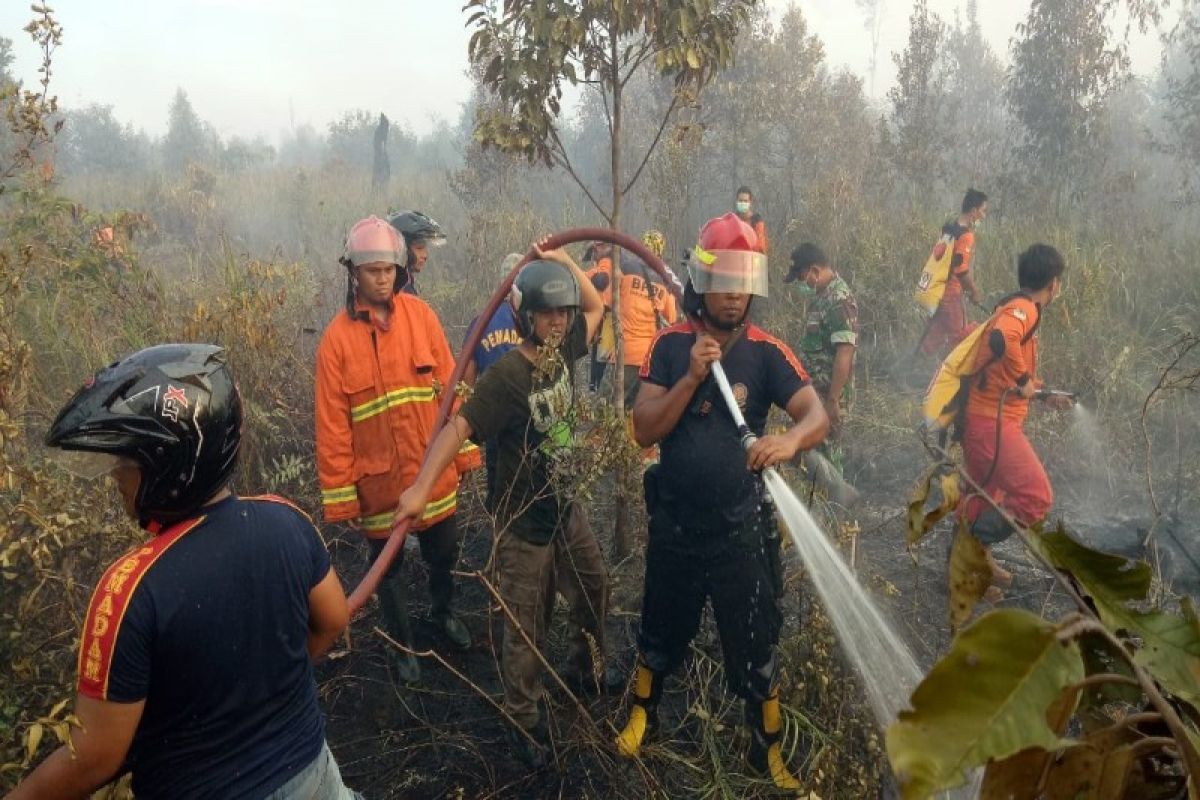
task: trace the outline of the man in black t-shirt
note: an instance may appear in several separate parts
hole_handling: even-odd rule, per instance
[[[327,651],[349,621],[347,601],[316,528],[302,512],[281,497],[238,498],[226,486],[236,461],[242,426],[240,402],[220,348],[209,345],[161,345],[134,354],[95,374],[61,411],[46,439],[48,445],[70,451],[65,467],[94,477],[110,471],[128,512],[153,536],[121,557],[102,576],[89,605],[81,638],[75,715],[80,724],[71,728],[71,747],[60,747],[14,790],[9,799],[86,796],[122,772],[132,771],[132,787],[138,798],[222,798],[309,797],[318,800],[351,800],[326,743],[311,662]]]
[[[767,296],[766,256],[758,252],[754,230],[732,213],[707,222],[689,261],[689,281],[683,298],[687,321],[659,332],[641,371],[642,385],[633,410],[634,436],[641,447],[660,444],[660,464],[646,472],[645,485],[649,527],[639,648],[629,719],[616,741],[621,754],[634,757],[657,724],[656,710],[664,678],[680,664],[699,626],[706,601],[711,601],[721,641],[728,687],[745,700],[747,722],[752,734],[750,763],[783,790],[801,788],[780,754],[780,720],[776,648],[782,620],[777,598],[782,589],[778,528],[761,479],[760,471],[821,443],[829,426],[827,417],[804,369],[786,345],[748,322],[751,295]],[[759,439],[744,453],[739,432],[709,371],[720,360],[748,426]],[[763,435],[770,406],[782,407],[797,423],[783,434]]]
[[[558,467],[573,446],[575,398],[573,364],[584,355],[604,316],[604,304],[591,282],[563,250],[537,251],[539,259],[526,265],[514,281],[510,302],[523,340],[480,377],[473,394],[437,436],[413,486],[402,494],[396,521],[419,518],[436,478],[467,438],[497,443],[496,487],[493,502],[497,520],[496,561],[500,577],[500,594],[512,618],[507,617],[502,648],[503,709],[522,727],[512,735],[513,750],[530,769],[544,765],[548,737],[546,723],[539,710],[542,670],[538,653],[526,643],[522,629],[539,651],[545,644],[549,611],[553,608],[555,584],[570,601],[574,636],[571,663],[581,676],[593,675],[591,651],[586,638],[590,636],[603,654],[608,582],[604,560],[580,504],[573,498]]]

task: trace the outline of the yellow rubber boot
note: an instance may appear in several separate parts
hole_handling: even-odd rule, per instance
[[[758,714],[749,713],[752,737],[750,760],[752,766],[765,776],[770,778],[776,789],[789,792],[797,792],[802,789],[802,784],[790,771],[782,756],[780,738],[782,723],[778,695],[775,694],[761,704]]]
[[[657,718],[656,707],[662,679],[654,673],[639,660],[635,672],[634,689],[628,721],[615,740],[616,746],[620,755],[631,759],[638,756],[647,734],[652,732],[657,726]]]

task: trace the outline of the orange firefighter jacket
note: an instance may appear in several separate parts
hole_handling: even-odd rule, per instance
[[[343,310],[327,326],[317,351],[315,416],[317,463],[325,519],[330,522],[357,519],[367,537],[382,538],[388,536],[400,494],[413,483],[435,431],[440,392],[447,390],[455,363],[436,313],[420,298],[404,293],[394,295],[392,315],[385,324],[365,305],[357,304],[355,319]],[[458,470],[452,464],[436,479],[430,501],[416,530],[424,529],[455,513]]]
[[[1002,419],[1022,423],[1028,412],[1029,402],[1014,391],[1005,392],[1031,380],[1037,388],[1042,384],[1036,376],[1038,349],[1036,330],[1040,316],[1040,307],[1024,295],[1016,295],[1004,302],[984,336],[974,368],[978,373],[972,380],[967,406],[967,414],[995,419],[999,410]],[[996,331],[1004,337],[1004,354],[997,360],[987,342]],[[1000,411],[1001,397],[1004,408]]]

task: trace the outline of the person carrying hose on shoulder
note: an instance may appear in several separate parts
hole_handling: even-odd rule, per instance
[[[711,602],[720,638],[728,687],[744,700],[746,721],[751,733],[750,764],[777,787],[790,790],[801,787],[782,758],[777,643],[783,618],[777,601],[782,589],[779,529],[760,472],[820,444],[827,434],[828,418],[803,366],[784,343],[749,322],[751,300],[767,294],[766,257],[758,252],[755,231],[731,212],[705,224],[689,261],[683,305],[687,320],[659,332],[641,371],[642,384],[633,411],[634,436],[642,447],[660,443],[662,461],[645,472],[644,483],[649,526],[642,613],[629,716],[615,743],[622,756],[634,757],[657,725],[657,708],[666,676],[680,665],[698,629],[706,602]],[[720,360],[751,431],[760,437],[748,452],[743,449],[738,429],[711,376],[711,364]],[[770,406],[783,408],[796,424],[782,434],[763,435]]]
[[[1022,428],[1031,401],[1043,384],[1037,375],[1038,349],[1037,331],[1044,308],[1058,296],[1065,267],[1061,254],[1050,245],[1034,244],[1018,258],[1019,291],[1001,302],[977,356],[966,405],[963,441],[964,466],[969,476],[1020,524],[1027,527],[1043,520],[1051,507],[1054,493],[1044,468]],[[999,589],[1011,583],[1012,575],[998,566],[990,548],[1015,532],[994,509],[980,496],[968,496],[959,508],[973,535],[988,548],[994,584]],[[1044,400],[1053,409],[1069,409],[1074,401],[1069,397],[1051,393]]]
[[[526,264],[515,278],[509,298],[523,340],[480,376],[472,395],[438,434],[421,469],[401,496],[396,522],[419,519],[442,474],[466,439],[495,442],[497,454],[494,507],[497,523],[495,563],[499,573],[499,594],[512,617],[505,613],[501,663],[504,711],[522,728],[510,731],[510,745],[517,756],[530,770],[545,766],[549,740],[547,719],[542,712],[542,666],[537,651],[544,649],[556,586],[571,604],[572,637],[568,681],[583,689],[596,689],[591,641],[602,659],[604,654],[604,625],[609,591],[606,565],[582,506],[563,470],[575,446],[576,395],[574,369],[600,326],[605,307],[597,290],[564,250],[537,250],[537,259]],[[605,688],[617,678],[603,669]]]
[[[435,311],[418,296],[404,292],[401,274],[407,262],[405,241],[393,226],[374,216],[358,221],[349,232],[341,261],[348,275],[346,306],[327,326],[317,350],[315,400],[317,469],[326,521],[348,523],[367,537],[371,561],[378,557],[392,531],[394,511],[402,489],[415,476],[437,424],[439,395],[454,388],[447,385],[456,364]],[[454,580],[451,572],[458,559],[461,539],[456,517],[459,470],[452,464],[440,473],[428,505],[414,525],[424,562],[429,566],[430,618],[456,649],[468,649],[471,644],[470,632],[453,610]],[[400,551],[381,581],[377,591],[386,630],[391,637],[408,648],[414,646],[407,605],[407,588],[400,573],[404,550]],[[391,649],[391,663],[402,683],[420,681],[420,667],[413,654]]]

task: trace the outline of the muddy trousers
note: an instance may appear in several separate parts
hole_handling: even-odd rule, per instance
[[[578,504],[572,504],[567,524],[547,545],[534,544],[508,532],[501,533],[496,552],[500,595],[522,629],[538,650],[544,652],[556,588],[570,605],[571,665],[590,674],[592,667],[592,646],[602,658],[604,651],[604,628],[609,588],[607,570],[600,548],[590,529],[585,513]],[[501,670],[504,689],[504,708],[522,728],[533,728],[539,717],[538,702],[542,694],[542,662],[506,614],[503,637]]]
[[[427,564],[429,572],[430,616],[436,620],[449,613],[454,593],[454,581],[451,571],[458,560],[461,538],[455,514],[415,534],[419,543],[423,561]],[[407,587],[400,573],[405,551],[402,547],[381,581],[378,591],[386,629],[389,635],[407,645],[413,644],[407,613]],[[368,539],[370,560],[373,564],[388,540],[384,539]]]
[[[678,668],[700,626],[705,603],[711,601],[722,649],[726,679],[729,689],[749,703],[762,703],[770,697],[779,679],[776,649],[783,619],[777,602],[782,589],[779,529],[769,506],[729,530],[706,532],[685,529],[674,522],[661,506],[651,512],[646,560],[644,597],[638,642],[641,662],[658,678]]]

